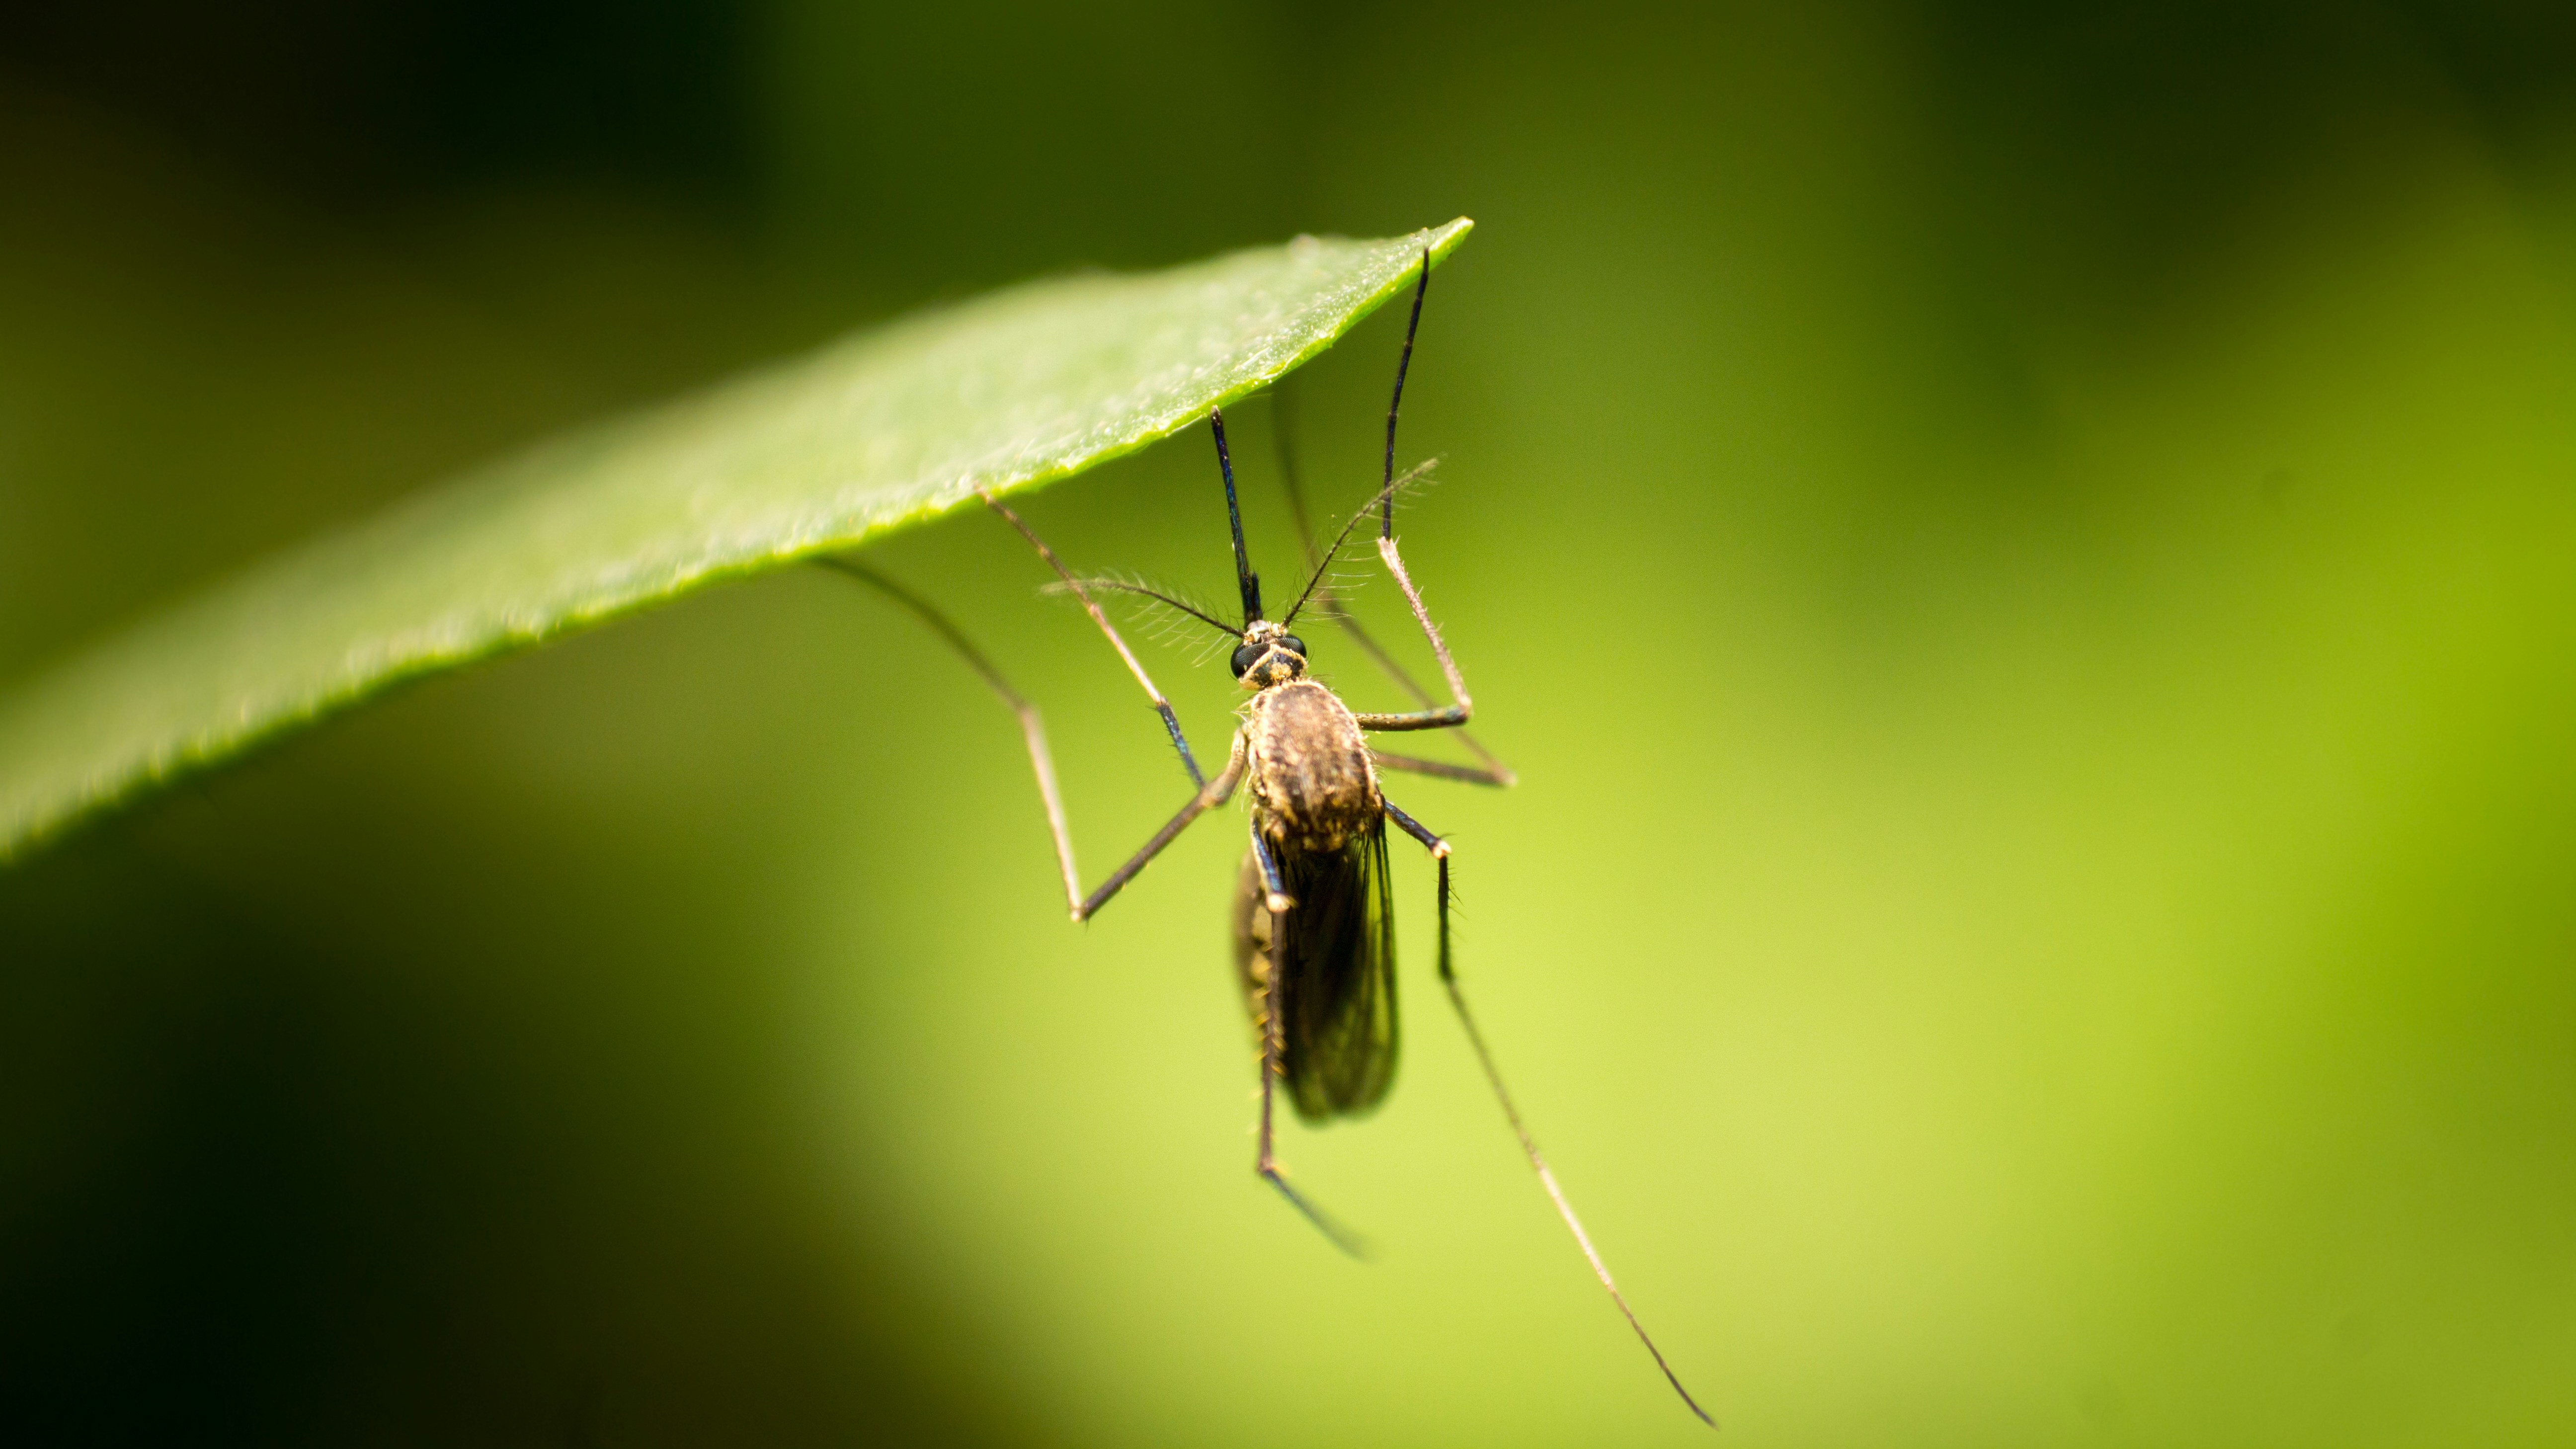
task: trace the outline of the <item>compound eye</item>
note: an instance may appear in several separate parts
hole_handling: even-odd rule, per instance
[[[1230,664],[1233,676],[1240,680],[1253,665],[1271,647],[1266,643],[1246,643],[1232,653]]]
[[[1293,635],[1283,635],[1279,641],[1281,646],[1303,658],[1307,653],[1306,645],[1302,639]]]

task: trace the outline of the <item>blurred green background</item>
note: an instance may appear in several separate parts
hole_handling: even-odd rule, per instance
[[[1404,449],[1448,460],[1405,535],[1518,791],[1412,782],[1396,798],[1460,843],[1463,968],[1527,1111],[1639,1310],[1735,1443],[2536,1444],[2576,1429],[2576,14],[2562,4],[1011,7],[574,0],[28,0],[0,17],[0,687],[231,568],[515,444],[926,303],[1077,265],[1154,266],[1312,230],[1381,236],[1469,213],[1480,229],[1431,290]],[[1400,856],[1410,1042],[1393,1103],[1370,1123],[1288,1138],[1292,1167],[1383,1250],[1351,1265],[1254,1184],[1250,1054],[1224,946],[1237,827],[1200,828],[1088,929],[1067,926],[1012,721],[926,633],[845,580],[791,570],[400,695],[107,822],[0,876],[0,1410],[16,1443],[1674,1444],[1698,1441],[1547,1212],[1429,981],[1429,874]],[[1179,773],[1115,660],[993,519],[964,514],[884,545],[883,566],[948,604],[1050,712],[1086,869],[1099,873],[1180,801]],[[1029,500],[1068,557],[1226,592],[1222,507],[1196,433]],[[1397,324],[1385,314],[1299,377],[1296,435],[1328,509],[1364,498]],[[1294,562],[1261,400],[1239,410],[1256,551],[1279,576]],[[1211,753],[1236,692],[1168,650],[1150,660]],[[1364,702],[1393,695],[1319,634],[1322,667]]]

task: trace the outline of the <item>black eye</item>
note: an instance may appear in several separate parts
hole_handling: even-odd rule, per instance
[[[1301,638],[1293,635],[1284,635],[1279,641],[1282,647],[1302,657],[1306,656],[1307,650],[1305,645]]]
[[[1232,653],[1230,667],[1235,678],[1241,679],[1247,671],[1269,648],[1268,643],[1246,643]]]

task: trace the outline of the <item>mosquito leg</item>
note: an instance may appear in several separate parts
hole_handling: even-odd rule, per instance
[[[1340,609],[1328,595],[1321,600],[1359,648],[1402,688],[1427,710],[1440,716],[1442,723],[1416,726],[1420,728],[1452,727],[1467,717],[1461,711],[1454,722],[1448,719],[1450,711],[1440,710],[1432,696],[1369,635],[1355,618]],[[1476,782],[1508,787],[1517,783],[1517,775],[1467,730],[1458,728],[1454,738],[1488,767],[1448,778],[1471,779]],[[1366,716],[1362,718],[1391,718],[1396,716]],[[1442,771],[1428,770],[1423,773],[1446,774]]]
[[[1239,782],[1246,764],[1246,746],[1239,733],[1235,738],[1227,766],[1215,781],[1205,782],[1189,804],[1088,899],[1081,894],[1080,879],[1048,742],[1038,708],[1013,690],[991,661],[950,621],[932,605],[866,565],[844,557],[825,555],[814,558],[819,565],[874,586],[921,620],[954,649],[1018,717],[1047,816],[1072,919],[1082,922],[1095,912],[1198,815],[1228,799]]]
[[[1088,920],[1203,812],[1228,800],[1245,772],[1248,757],[1246,738],[1240,729],[1234,736],[1227,765],[1214,780],[1204,783],[1197,794],[1128,860],[1087,897],[1072,904],[1073,919],[1078,922]]]
[[[1368,1255],[1364,1240],[1317,1207],[1289,1183],[1275,1152],[1274,1107],[1278,1084],[1284,1080],[1285,1019],[1288,984],[1285,959],[1288,909],[1276,904],[1286,899],[1280,890],[1276,861],[1256,824],[1252,832],[1253,849],[1271,895],[1264,907],[1269,915],[1269,939],[1260,956],[1262,1036],[1256,1174],[1341,1251],[1363,1261]]]
[[[1277,919],[1294,909],[1295,902],[1288,894],[1272,848],[1256,827],[1252,833],[1252,851],[1267,891],[1266,908]],[[1280,922],[1274,918],[1274,935]]]
[[[1273,393],[1273,429],[1275,446],[1294,525],[1305,548],[1309,568],[1320,575],[1327,561],[1312,529],[1293,446],[1292,429],[1292,379],[1283,379]],[[1358,648],[1423,708],[1436,708],[1435,698],[1404,669],[1348,611],[1328,584],[1319,584],[1313,594],[1313,604],[1340,626]],[[1513,772],[1463,728],[1455,735],[1460,743],[1490,768],[1470,776],[1447,776],[1506,786],[1517,782]],[[1426,770],[1431,774],[1446,774],[1437,770]]]
[[[1472,715],[1472,701],[1459,669],[1402,560],[1396,539],[1390,533],[1379,539],[1378,550],[1430,644],[1455,704],[1403,714],[1365,714],[1357,717],[1363,729],[1404,730],[1446,728],[1464,724]]]
[[[1451,932],[1450,845],[1389,802],[1384,807],[1389,819],[1424,845],[1434,858],[1437,871],[1438,975],[1490,1087],[1541,1184],[1606,1292],[1643,1344],[1675,1392],[1697,1417],[1714,1429],[1715,1421],[1690,1395],[1626,1301],[1522,1119],[1466,1003],[1454,971]]]
[[[1391,396],[1385,436],[1384,477],[1391,484],[1394,474],[1395,445],[1401,399],[1417,334],[1431,269],[1431,253],[1425,247]],[[1392,538],[1392,495],[1380,498],[1382,538]]]
[[[1018,717],[1048,820],[1070,908],[1080,901],[1079,875],[1051,756],[1039,710],[1011,687],[993,664],[954,624],[927,602],[867,566],[848,559],[828,555],[816,557],[819,564],[872,585],[920,619],[951,646]]]
[[[1205,785],[1205,779],[1190,749],[1174,711],[1084,585],[1018,515],[1001,502],[989,489],[979,485],[976,491],[989,507],[1012,525],[1055,572],[1099,626],[1151,700],[1162,720],[1194,787]]]
[[[1396,489],[1394,466],[1396,434],[1400,405],[1430,275],[1432,257],[1426,248],[1422,261],[1388,412],[1384,461],[1384,486],[1377,502],[1380,511],[1381,533],[1377,548],[1429,641],[1455,703],[1446,708],[1428,706],[1420,712],[1358,716],[1362,729],[1409,730],[1448,728],[1464,724],[1472,716],[1472,702],[1460,672],[1401,559],[1393,529],[1393,496]]]
[[[1517,777],[1502,768],[1486,769],[1389,753],[1372,748],[1371,755],[1375,763],[1382,769],[1396,770],[1462,782],[1502,787],[1515,783]]]
[[[1381,799],[1381,805],[1388,819],[1423,845],[1438,860],[1445,861],[1452,852],[1448,843],[1391,802]],[[1443,908],[1441,916],[1444,932],[1446,928],[1446,894],[1444,886],[1442,897]],[[1444,935],[1444,948],[1441,958],[1445,978],[1447,958]]]
[[[1462,705],[1415,712],[1385,713],[1355,712],[1354,719],[1363,730],[1384,732],[1413,731],[1454,728],[1467,722],[1471,716],[1469,707]]]

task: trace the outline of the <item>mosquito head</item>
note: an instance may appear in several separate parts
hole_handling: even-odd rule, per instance
[[[1278,622],[1257,619],[1243,632],[1243,643],[1234,651],[1230,663],[1233,672],[1246,689],[1257,691],[1302,678],[1306,669],[1306,646],[1303,640],[1289,632]]]

